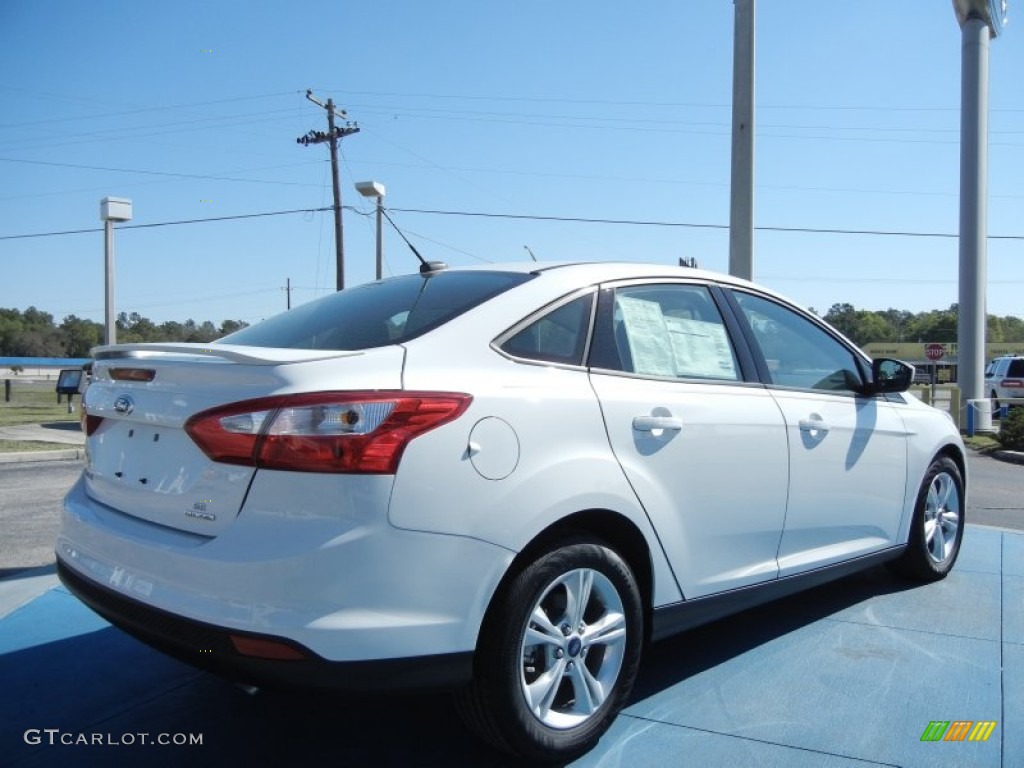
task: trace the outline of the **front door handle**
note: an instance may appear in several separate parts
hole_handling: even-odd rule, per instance
[[[806,432],[810,433],[819,432],[826,435],[830,429],[827,423],[819,419],[807,419],[799,421],[799,428],[802,432]]]
[[[637,416],[633,418],[632,424],[634,431],[651,432],[658,430],[670,430],[677,431],[682,429],[683,425],[682,419],[670,416]]]

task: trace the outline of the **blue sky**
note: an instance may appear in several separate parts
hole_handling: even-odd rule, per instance
[[[342,202],[368,214],[372,206],[354,190],[354,182],[373,178],[386,184],[388,208],[701,225],[645,226],[394,212],[393,217],[425,257],[460,265],[526,259],[526,245],[540,258],[675,262],[693,256],[706,268],[727,271],[733,4],[728,0],[615,3],[605,1],[492,3],[455,0],[308,3],[218,1],[161,3],[4,0],[0,7],[0,99],[0,305],[103,320],[103,238],[101,233],[10,239],[13,235],[99,228],[99,200],[106,195],[132,198],[136,225],[329,206],[331,197],[327,146],[301,147],[294,139],[326,125],[323,111],[303,98],[307,88],[345,108],[362,130],[342,141]],[[757,4],[756,226],[956,234],[958,228],[960,33],[950,2],[930,0],[831,2],[772,0]],[[286,279],[293,284],[293,305],[334,288],[333,224],[328,212],[120,230],[117,235],[117,309],[157,320],[258,320],[284,310]],[[754,279],[822,312],[838,301],[869,309],[935,310],[957,302],[958,244],[955,238],[760,231],[755,236]],[[989,219],[990,240],[988,307],[990,313],[1024,315],[1024,87],[1024,32],[1011,2],[1009,26],[991,45]],[[351,285],[373,279],[374,219],[345,211],[346,282]],[[385,232],[386,275],[412,271],[417,263],[393,231]]]

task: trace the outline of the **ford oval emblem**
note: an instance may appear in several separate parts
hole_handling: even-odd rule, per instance
[[[134,408],[134,403],[132,398],[127,395],[122,395],[117,398],[114,403],[114,410],[119,413],[127,415],[133,412]]]

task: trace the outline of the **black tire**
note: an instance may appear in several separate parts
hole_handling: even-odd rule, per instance
[[[1000,406],[997,393],[994,389],[990,394],[990,398],[992,402],[991,411],[993,416],[999,412]]]
[[[958,556],[965,525],[964,486],[960,470],[954,461],[945,455],[933,461],[925,475],[919,491],[906,549],[899,559],[892,562],[892,569],[909,578],[925,582],[941,580],[950,572]]]
[[[598,542],[568,542],[555,547],[525,566],[494,599],[482,628],[475,659],[474,680],[457,698],[459,711],[470,728],[497,748],[537,763],[570,761],[593,747],[625,703],[633,685],[640,658],[643,633],[643,613],[638,586],[629,566],[615,551]],[[582,611],[575,609],[574,594],[586,595]],[[602,682],[601,687],[591,687],[588,679]]]

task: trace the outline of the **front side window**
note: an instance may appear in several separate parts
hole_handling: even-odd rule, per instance
[[[772,384],[796,388],[843,392],[856,392],[863,382],[860,368],[852,351],[811,320],[795,311],[763,297],[737,291],[734,294],[751,328],[767,365]]]
[[[602,327],[596,332],[591,366],[649,376],[693,379],[740,380],[739,368],[723,320],[706,287],[697,285],[662,284],[615,288],[609,316],[602,319]]]
[[[515,286],[532,278],[530,274],[468,270],[436,273],[429,276],[411,274],[362,285],[329,295],[221,338],[220,343],[263,347],[321,350],[357,350],[402,343],[429,331]]]

